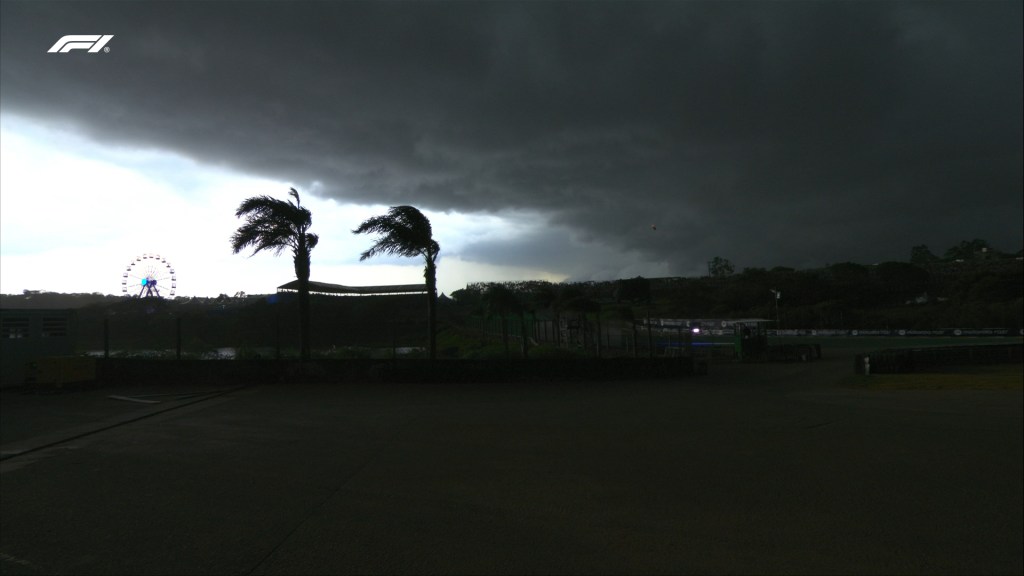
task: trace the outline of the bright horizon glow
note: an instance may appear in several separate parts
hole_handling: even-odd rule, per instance
[[[0,115],[0,293],[19,294],[26,290],[72,293],[121,294],[122,273],[137,256],[159,253],[177,272],[177,296],[215,297],[220,294],[268,294],[295,278],[291,254],[231,254],[229,237],[242,222],[233,215],[239,203],[247,197],[264,194],[284,199],[291,184],[253,177],[201,164],[170,152],[106,146],[65,130],[53,128],[14,115]],[[313,215],[313,231],[321,236],[312,256],[312,280],[354,286],[423,283],[423,260],[387,257],[360,262],[359,255],[374,238],[350,233],[366,218],[386,212],[388,206],[342,204],[296,186]],[[460,249],[477,240],[511,238],[545,224],[524,214],[505,217],[424,210],[442,247],[438,270],[438,292],[449,294],[473,282],[534,279],[561,282],[567,277],[539,269],[489,265],[462,259]]]

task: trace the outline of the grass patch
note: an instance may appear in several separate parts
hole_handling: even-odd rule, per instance
[[[848,381],[851,385],[877,390],[1024,390],[1024,364],[1003,364],[998,365],[959,367],[951,367],[941,372],[897,374],[873,374],[869,376],[854,376]]]

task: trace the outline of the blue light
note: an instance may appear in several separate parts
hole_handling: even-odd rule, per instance
[[[143,278],[141,281],[141,283],[144,287],[147,283],[147,279]]]

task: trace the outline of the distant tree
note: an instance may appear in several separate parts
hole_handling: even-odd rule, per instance
[[[875,273],[882,286],[882,293],[895,303],[900,303],[909,298],[918,296],[927,290],[930,276],[926,270],[914,264],[903,262],[882,262],[875,269]]]
[[[289,194],[295,201],[283,201],[265,195],[245,199],[236,211],[236,217],[245,218],[245,222],[233,235],[231,239],[233,253],[237,254],[248,247],[253,247],[253,255],[264,250],[269,250],[278,256],[286,247],[292,250],[295,273],[299,283],[300,334],[301,346],[300,359],[307,362],[310,357],[309,281],[310,275],[311,252],[318,242],[318,235],[309,232],[312,220],[311,211],[301,206],[299,194],[294,188],[290,188]]]
[[[637,338],[636,316],[631,306],[621,304],[612,309],[612,314],[621,321],[629,323],[632,333],[632,354],[635,359],[638,355],[638,352],[636,344]]]
[[[577,302],[586,298],[586,295],[580,283],[565,285],[561,286],[559,293],[559,305],[560,309],[568,313],[577,313],[577,324],[580,329],[585,327],[579,323],[579,318],[577,306]],[[574,343],[573,338],[574,332],[570,329],[568,332],[568,339],[567,344],[571,346]]]
[[[652,300],[651,280],[638,276],[634,278],[619,280],[616,285],[615,294],[616,301],[628,303],[631,305],[641,305],[646,306],[648,350],[649,356],[653,357],[653,343],[650,318],[650,312]]]
[[[634,278],[617,280],[614,293],[616,301],[640,304],[645,304],[651,301],[651,286],[649,280],[640,276]]]
[[[986,240],[976,239],[969,241],[963,240],[957,245],[950,248],[945,252],[945,260],[969,260],[974,259],[980,254],[992,250]]]
[[[568,311],[575,312],[578,316],[579,321],[578,323],[582,331],[582,338],[585,351],[587,347],[587,336],[590,332],[588,315],[592,314],[596,315],[597,332],[595,340],[595,350],[598,357],[601,356],[600,338],[601,334],[601,306],[599,302],[593,299],[581,296],[568,301],[566,307]]]
[[[709,271],[709,275],[714,278],[721,278],[729,276],[734,273],[734,266],[729,260],[718,256],[716,256],[708,263]]]
[[[488,317],[499,317],[502,329],[502,337],[506,358],[510,357],[508,320],[511,315],[521,316],[523,312],[523,306],[517,295],[511,289],[499,284],[490,285],[483,295],[483,303]],[[523,351],[525,357],[526,352],[524,344]],[[525,334],[523,337],[525,343]]]
[[[546,283],[537,287],[533,293],[533,301],[537,307],[546,309],[551,312],[553,323],[553,329],[556,346],[560,348],[562,344],[561,329],[562,312],[566,306],[567,302],[579,297],[581,294],[578,288],[559,284]]]
[[[479,290],[471,289],[467,287],[467,288],[458,289],[452,292],[451,297],[457,304],[471,304],[476,303],[479,299],[481,294]]]
[[[846,305],[862,303],[870,297],[870,273],[868,267],[852,262],[843,262],[828,266],[827,273],[832,292],[840,300]]]
[[[868,268],[860,264],[849,262],[843,262],[831,265],[828,269],[828,273],[834,281],[847,284],[854,284],[866,281],[869,276],[869,272]]]
[[[380,254],[388,254],[408,257],[423,256],[425,263],[424,275],[428,292],[428,310],[429,356],[431,360],[436,359],[437,337],[437,296],[436,273],[439,244],[433,239],[430,221],[419,210],[412,206],[392,206],[386,215],[372,217],[364,221],[357,229],[353,230],[353,234],[374,233],[380,235],[373,245],[360,255],[361,261]]]
[[[998,277],[991,275],[986,275],[977,279],[970,287],[967,293],[967,301],[972,302],[983,303],[985,304],[1006,299],[1005,290]]]
[[[922,265],[936,262],[940,259],[934,254],[933,254],[927,246],[922,244],[912,247],[911,252],[910,260],[911,264]]]

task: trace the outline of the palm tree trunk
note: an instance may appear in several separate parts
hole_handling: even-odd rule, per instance
[[[299,297],[300,319],[300,361],[305,362],[310,360],[311,353],[310,338],[310,305],[309,282],[308,276],[299,278]]]
[[[299,284],[300,340],[300,361],[304,363],[310,360],[311,353],[310,336],[310,296],[309,289],[310,267],[310,256],[304,235],[300,235],[297,249],[294,256],[295,271]]]
[[[426,269],[426,277],[428,292],[428,307],[429,357],[432,361],[436,359],[437,347],[437,299],[436,276],[436,266],[429,256]]]

